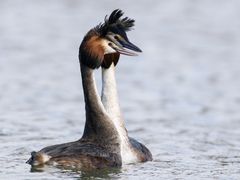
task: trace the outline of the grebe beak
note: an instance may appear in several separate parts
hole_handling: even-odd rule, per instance
[[[130,56],[135,56],[139,55],[136,53],[142,52],[142,50],[132,43],[127,39],[120,38],[116,38],[116,35],[115,38],[110,37],[109,39],[114,43],[109,45],[111,46],[111,47],[119,53],[122,54]]]
[[[142,50],[132,43],[128,41],[126,41],[118,40],[118,41],[122,46],[123,47],[119,48],[115,50],[117,51],[121,54],[127,55],[130,56],[135,56],[139,55],[136,53],[142,52]]]

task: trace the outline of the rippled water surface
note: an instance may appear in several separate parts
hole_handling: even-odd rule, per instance
[[[240,20],[239,1],[230,0],[194,1],[189,0],[131,1],[88,1],[66,0],[41,1],[25,0],[12,1],[0,0],[0,138],[0,179],[62,179],[85,178],[152,179],[240,179]],[[127,165],[120,169],[106,170],[91,172],[79,172],[48,167],[41,172],[31,171],[30,166],[25,163],[33,150],[38,150],[48,145],[76,140],[82,136],[84,122],[84,103],[77,55],[79,45],[85,33],[92,27],[102,21],[105,15],[110,13],[115,8],[122,8],[127,15],[136,19],[136,25],[135,30],[129,33],[129,38],[145,51],[139,56],[134,58],[122,57],[117,67],[117,79],[121,106],[130,135],[147,145],[153,154],[154,160],[148,163]],[[96,73],[98,81],[101,73]]]

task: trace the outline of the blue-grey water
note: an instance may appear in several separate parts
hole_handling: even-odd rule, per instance
[[[236,0],[189,0],[109,1],[105,0],[99,1],[55,0],[50,1],[18,0],[0,0],[0,179],[76,179],[80,178],[139,179],[240,179],[240,10],[240,2]],[[139,46],[144,52],[136,58],[122,56],[118,65],[116,73],[121,106],[130,135],[142,142],[152,151],[154,160],[146,163],[126,165],[117,170],[109,170],[90,172],[63,170],[52,167],[47,167],[41,172],[31,172],[30,166],[24,163],[30,156],[30,152],[49,145],[71,141],[79,139],[83,131],[84,121],[84,105],[78,59],[78,47],[85,33],[91,28],[103,20],[105,15],[110,13],[114,8],[120,8],[124,10],[127,16],[136,18],[136,29],[128,34],[130,40]],[[99,82],[101,73],[97,72],[96,75]]]

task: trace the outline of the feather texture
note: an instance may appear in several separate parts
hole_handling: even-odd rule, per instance
[[[130,31],[131,29],[134,25],[135,20],[127,17],[121,18],[123,15],[124,14],[122,10],[118,9],[116,9],[110,14],[109,19],[106,15],[104,23],[100,23],[99,25],[95,27],[95,29],[101,36],[105,36],[107,33],[108,32],[115,29],[119,29],[123,31]]]

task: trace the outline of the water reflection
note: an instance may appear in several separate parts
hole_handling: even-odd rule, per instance
[[[94,169],[84,170],[73,168],[67,167],[69,168],[58,166],[54,167],[45,165],[46,166],[31,167],[30,172],[33,173],[45,173],[43,172],[55,173],[57,172],[65,176],[70,177],[74,177],[74,179],[100,179],[112,179],[114,176],[115,178],[122,172],[121,168],[114,168],[98,169]]]

